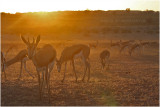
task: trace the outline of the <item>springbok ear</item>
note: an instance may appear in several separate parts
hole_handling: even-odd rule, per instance
[[[28,45],[28,43],[23,36],[20,35],[21,38],[23,42],[27,45]]]
[[[37,46],[40,40],[40,36],[39,34],[36,40],[36,46]]]

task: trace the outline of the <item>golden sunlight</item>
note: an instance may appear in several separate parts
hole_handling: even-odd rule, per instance
[[[159,106],[159,21],[159,0],[0,0],[0,17],[1,61],[1,105],[4,106],[84,106]]]

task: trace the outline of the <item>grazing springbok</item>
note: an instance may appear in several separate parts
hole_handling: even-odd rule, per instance
[[[5,79],[6,79],[5,66],[6,60],[3,52],[1,50],[1,71],[4,72]]]
[[[26,44],[28,50],[27,55],[29,59],[31,59],[36,68],[37,72],[39,85],[39,90],[40,98],[41,100],[43,96],[43,92],[46,85],[47,87],[48,94],[49,100],[50,103],[50,74],[53,69],[54,64],[56,60],[56,51],[50,44],[46,44],[41,48],[37,50],[37,46],[40,40],[40,36],[37,37],[36,42],[35,41],[33,37],[33,41],[31,44],[28,40],[28,43],[22,35],[21,37],[22,41]]]
[[[65,78],[65,74],[67,69],[67,62],[70,61],[72,62],[73,69],[74,75],[75,73],[76,83],[77,81],[77,75],[75,69],[74,59],[78,58],[79,57],[81,58],[85,66],[84,74],[82,80],[83,82],[86,74],[87,68],[88,70],[88,82],[90,78],[90,65],[89,61],[90,49],[88,46],[81,44],[76,44],[78,45],[69,46],[71,47],[66,47],[62,52],[60,58],[57,62],[57,68],[59,73],[61,71],[61,67],[63,63],[65,63],[65,67],[64,76],[62,80],[62,82],[63,82]]]
[[[109,62],[110,52],[106,49],[104,50],[100,53],[100,57],[99,55],[101,61],[102,67],[103,70],[105,68],[105,64],[108,63],[108,70],[109,68]]]
[[[5,67],[6,63],[6,57],[9,52],[14,46],[13,44],[5,53],[4,55],[4,52],[1,51],[1,71],[4,72],[5,78],[6,80],[6,74],[5,70],[6,66]]]
[[[132,44],[133,46],[133,43],[136,41],[134,40],[129,40],[124,42],[120,41],[120,47],[119,54],[121,54],[124,50],[128,49],[126,50],[129,50],[129,48]]]
[[[28,72],[29,75],[33,78],[34,78],[28,70],[27,71],[26,65],[26,61],[28,61],[29,60],[27,56],[27,51],[28,50],[24,49],[22,50],[13,58],[8,61],[6,61],[5,65],[5,69],[11,65],[17,63],[15,62],[20,62],[21,64],[20,69],[20,73],[18,79],[20,79],[22,74],[23,66],[24,66],[25,71]]]
[[[122,46],[121,47],[119,51],[119,55],[120,53],[121,55],[124,50],[128,50],[131,45],[132,44],[126,44]]]
[[[128,50],[130,57],[133,53],[133,52],[137,51],[139,56],[141,52],[141,45],[136,43],[136,44],[131,45],[129,49],[129,52]]]

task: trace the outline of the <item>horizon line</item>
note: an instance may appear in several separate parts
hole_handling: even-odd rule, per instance
[[[8,13],[12,14],[21,13],[33,13],[44,12],[48,13],[46,12],[50,13],[48,12],[60,12],[65,11],[63,12],[68,11],[126,11],[127,7],[126,9],[123,10],[123,9],[109,10],[103,10],[99,9],[95,10],[90,9],[80,10],[62,10],[48,11],[34,11],[22,12],[16,11],[18,12],[8,12],[0,11],[0,15],[2,13]],[[142,10],[135,10],[137,9],[133,10],[131,10],[129,7],[130,11],[149,11],[159,12],[159,10],[155,11],[156,10],[148,10],[150,9]]]

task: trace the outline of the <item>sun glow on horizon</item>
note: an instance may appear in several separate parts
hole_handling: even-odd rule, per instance
[[[0,3],[0,12],[7,12],[12,13],[21,12],[38,12],[42,11],[46,12],[57,11],[74,10],[87,10],[85,9],[94,10],[126,10],[124,9],[129,8],[132,10],[144,10],[148,9],[150,10],[159,11],[159,0],[53,0],[32,0],[2,0]]]

